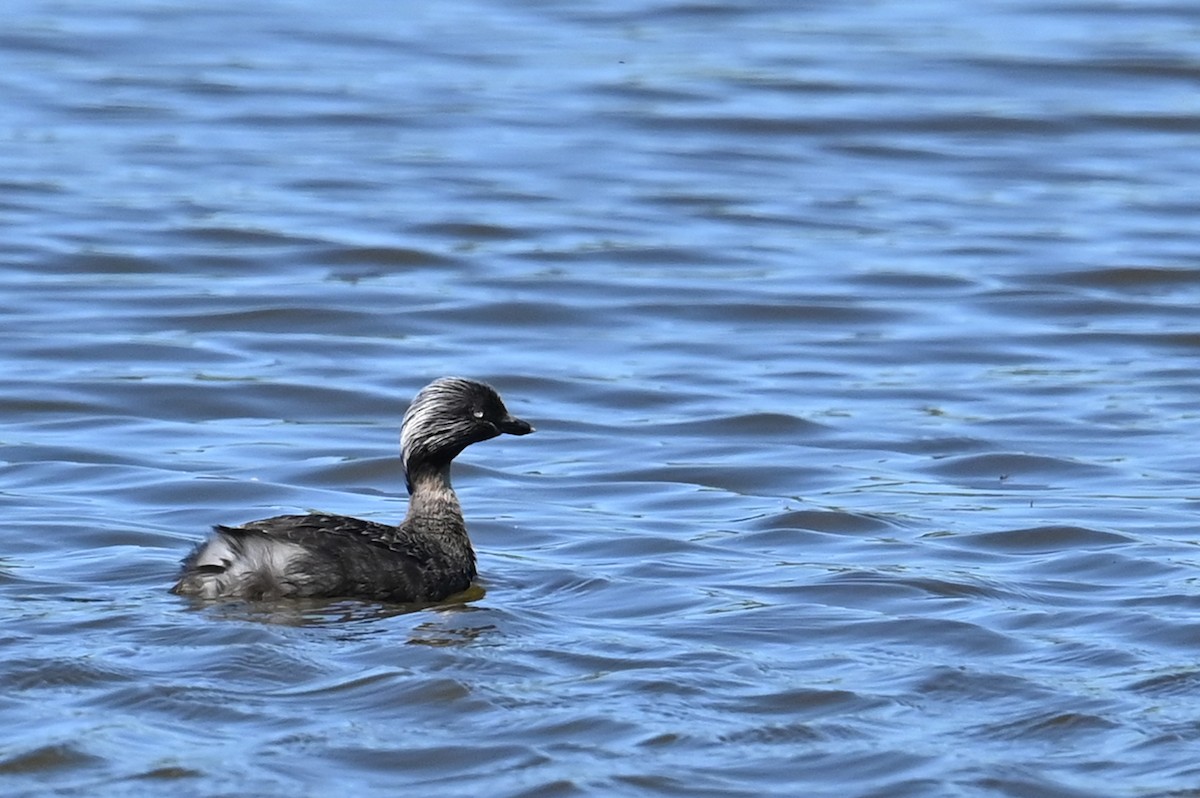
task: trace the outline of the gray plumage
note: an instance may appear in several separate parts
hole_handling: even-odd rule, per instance
[[[213,535],[198,545],[184,561],[180,577],[172,592],[204,598],[236,597],[256,600],[295,597],[354,597],[396,602],[435,602],[467,589],[476,575],[475,556],[450,479],[450,464],[468,445],[504,434],[524,435],[534,430],[528,423],[510,415],[496,391],[485,383],[449,376],[435,381],[419,391],[403,418],[401,437],[402,458],[410,499],[405,519],[398,527],[345,516],[317,514],[277,516],[237,526],[215,526]]]

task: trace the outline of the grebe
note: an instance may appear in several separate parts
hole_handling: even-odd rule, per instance
[[[216,526],[212,535],[198,545],[183,562],[181,576],[171,592],[208,599],[234,597],[255,600],[297,597],[351,597],[396,602],[435,602],[467,589],[476,575],[475,555],[450,478],[450,462],[469,445],[505,434],[524,435],[535,431],[530,424],[510,414],[495,389],[481,382],[448,376],[430,383],[417,394],[404,416],[401,431],[402,460],[410,499],[405,519],[397,526],[344,516],[318,514],[277,516],[236,526]]]

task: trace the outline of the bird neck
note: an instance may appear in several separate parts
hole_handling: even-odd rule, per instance
[[[465,528],[461,507],[450,482],[450,467],[447,463],[443,465],[428,464],[411,470],[407,476],[410,499],[404,524],[409,527],[444,529],[456,527],[460,529]]]

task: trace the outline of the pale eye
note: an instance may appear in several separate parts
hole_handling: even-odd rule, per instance
[[[482,419],[484,416],[484,411],[481,409],[475,409],[472,414],[476,419]]]

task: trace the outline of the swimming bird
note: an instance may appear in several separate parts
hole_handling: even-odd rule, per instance
[[[236,526],[219,526],[185,558],[174,593],[209,599],[231,597],[255,600],[300,597],[351,597],[396,602],[435,602],[467,589],[476,575],[476,558],[450,477],[451,461],[469,445],[505,434],[524,435],[534,431],[532,425],[510,414],[496,390],[484,383],[460,377],[442,377],[417,393],[401,424],[401,456],[410,499],[405,519],[397,526],[344,516],[320,514],[277,516]]]

